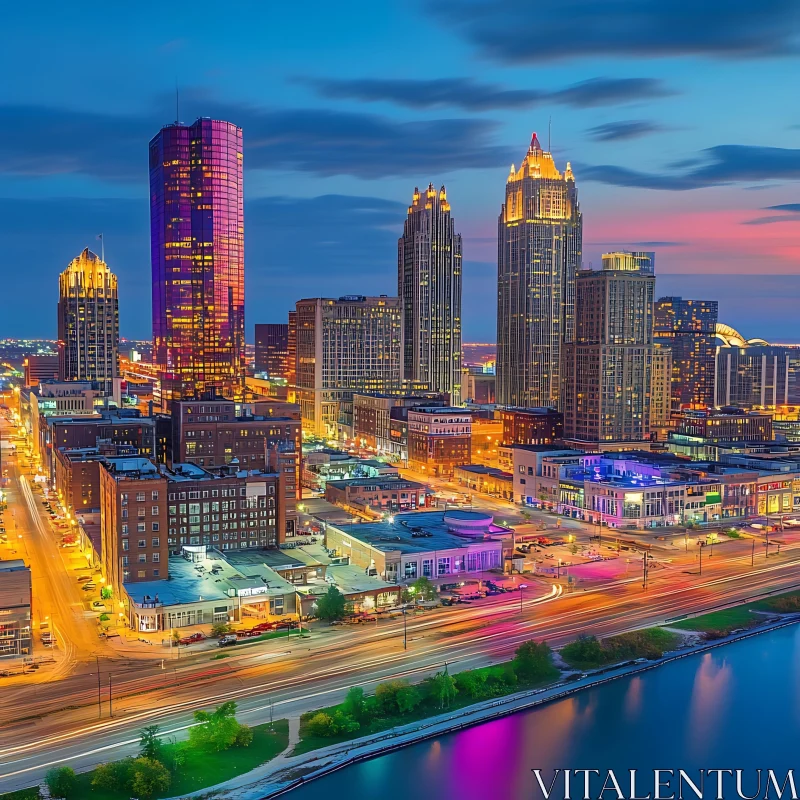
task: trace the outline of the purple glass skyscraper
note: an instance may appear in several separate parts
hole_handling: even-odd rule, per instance
[[[242,129],[228,122],[202,118],[189,126],[177,123],[166,126],[151,140],[149,148],[150,182],[153,339],[153,360],[161,375],[162,405],[166,408],[172,399],[199,397],[213,388],[228,398],[239,397],[244,386],[244,297]]]

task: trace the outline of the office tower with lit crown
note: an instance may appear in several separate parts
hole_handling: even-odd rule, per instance
[[[573,339],[575,327],[574,311],[576,275],[581,263],[582,221],[574,178],[569,162],[563,175],[557,168],[550,152],[544,152],[534,133],[528,151],[518,171],[512,166],[506,185],[505,199],[498,224],[497,403],[510,406],[535,407],[558,405],[561,386],[561,361],[563,344]]]
[[[118,293],[117,278],[110,270],[105,262],[87,248],[69,264],[59,279],[58,324],[59,376],[62,381],[86,380],[97,381],[102,392],[109,395],[113,392],[113,379],[118,376],[119,332]]]
[[[398,293],[402,306],[404,379],[428,385],[431,391],[449,392],[452,405],[460,405],[462,392],[461,346],[462,258],[461,236],[456,232],[444,186],[437,192],[431,183],[422,193],[416,187],[398,246]]]
[[[340,433],[340,420],[343,415],[351,417],[348,427],[352,428],[353,393],[399,393],[402,388],[402,331],[400,302],[398,297],[348,295],[337,299],[325,298],[302,299],[296,303],[296,402],[300,403],[303,433],[336,438]]]
[[[655,277],[652,271],[628,268],[612,256],[603,256],[603,267],[600,271],[584,270],[577,275],[575,311],[576,323],[574,340],[564,346],[564,438],[567,443],[604,449],[648,440],[650,435],[650,399],[653,351],[653,313]]]
[[[680,297],[662,297],[655,303],[654,332],[655,341],[670,347],[673,361],[672,400],[672,412],[677,413],[682,408],[700,408],[713,407],[715,398],[715,370],[716,342],[715,333],[718,317],[718,301],[686,300]]]
[[[242,129],[228,122],[203,118],[190,125],[177,123],[166,126],[151,140],[149,148],[151,221],[153,360],[160,373],[163,401],[167,406],[172,399],[199,397],[213,388],[229,398],[241,395],[244,385],[245,342],[244,296]]]

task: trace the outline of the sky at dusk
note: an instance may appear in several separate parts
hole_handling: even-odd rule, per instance
[[[462,0],[361,2],[118,3],[19,3],[4,10],[0,92],[0,237],[3,284],[0,336],[56,336],[57,274],[103,231],[108,264],[119,275],[121,335],[151,337],[147,144],[160,127],[176,119],[175,85],[179,85],[181,121],[212,115],[244,128],[247,339],[255,322],[283,321],[299,297],[396,293],[397,241],[414,187],[445,184],[464,249],[464,341],[495,341],[497,218],[510,165],[522,161],[533,130],[546,148],[549,118],[557,166],[571,160],[584,218],[584,266],[599,265],[600,254],[614,247],[656,250],[657,293],[720,300],[720,318],[750,337],[796,342],[800,279],[800,110],[798,97],[800,5],[793,0],[565,0],[544,5],[526,0]]]

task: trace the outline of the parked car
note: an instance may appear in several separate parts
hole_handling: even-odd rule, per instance
[[[275,629],[295,629],[300,625],[296,620],[288,619],[284,619],[286,620],[281,620],[275,623]],[[372,619],[374,620],[374,616]]]
[[[238,637],[234,634],[227,634],[219,639],[218,644],[219,647],[223,647],[233,645],[237,643]]]
[[[202,641],[206,638],[203,633],[197,632],[185,637],[184,637],[179,640],[179,645],[190,645]]]
[[[98,610],[105,610],[106,606],[105,602],[101,601],[93,601],[91,605],[93,609]]]
[[[251,630],[254,632],[262,633],[274,630],[278,627],[276,622],[263,622],[255,625]]]
[[[84,583],[81,587],[82,590],[86,592],[96,590],[96,585],[94,582],[90,581],[91,582]]]
[[[92,581],[92,577],[88,575],[78,576],[77,580],[79,583],[86,582],[90,582]]]

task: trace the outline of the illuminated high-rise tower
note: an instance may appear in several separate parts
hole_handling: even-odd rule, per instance
[[[569,162],[563,175],[556,167],[551,153],[543,151],[534,133],[528,151],[518,171],[512,164],[498,226],[498,289],[496,393],[498,404],[535,407],[557,405],[560,399],[562,345],[573,339],[575,327],[574,312],[576,275],[581,263],[582,221],[574,178]]]
[[[461,404],[462,365],[461,346],[462,255],[461,236],[456,232],[444,186],[437,192],[431,183],[423,193],[416,187],[398,246],[398,291],[403,311],[404,343],[404,379],[424,383],[432,391],[449,393],[451,405]]]
[[[87,248],[70,263],[59,279],[58,324],[59,376],[62,381],[90,380],[99,382],[101,391],[110,395],[113,390],[113,380],[118,374],[119,327],[117,278],[110,270],[105,262]]]
[[[244,383],[244,296],[242,129],[228,122],[202,118],[191,125],[176,123],[164,127],[150,142],[151,249],[152,263],[154,361],[161,375],[163,405],[172,399],[197,397],[214,388],[230,399],[241,394]]]

